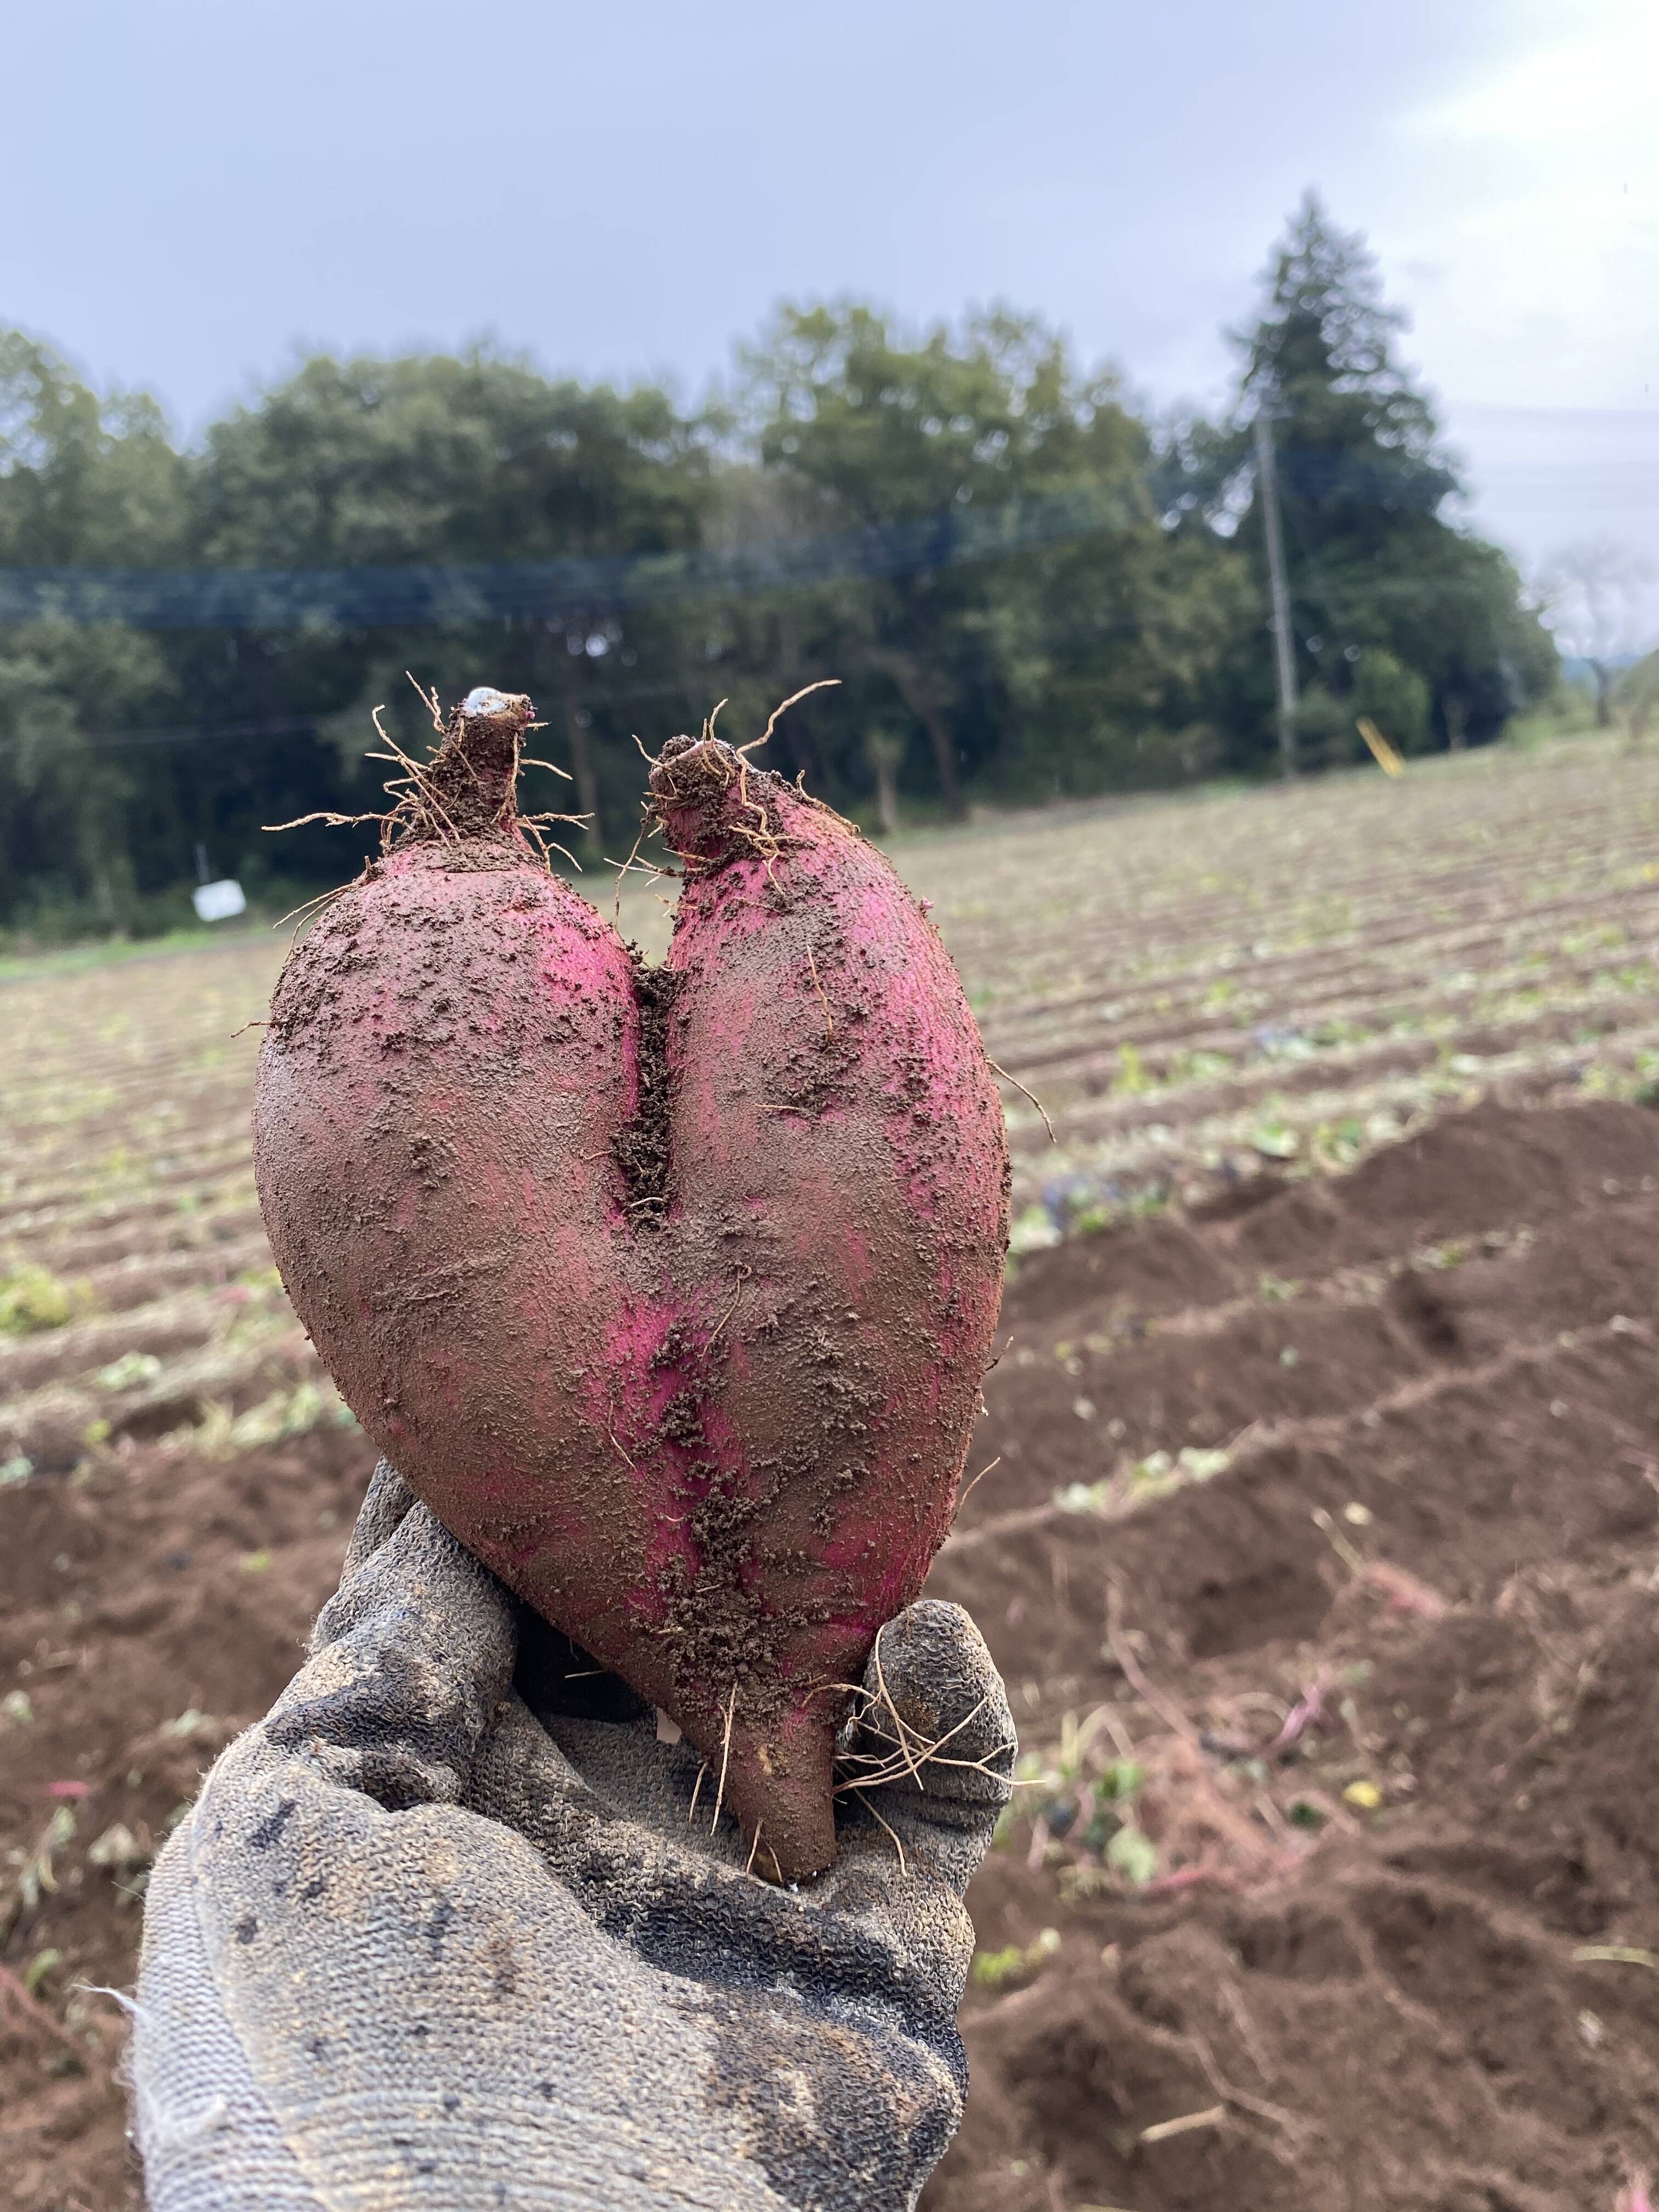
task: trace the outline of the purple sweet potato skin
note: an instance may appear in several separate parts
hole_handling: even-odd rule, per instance
[[[544,1615],[672,1717],[714,1765],[765,1870],[795,1880],[831,1859],[834,1731],[879,1626],[916,1595],[951,1517],[998,1308],[1006,1229],[1006,1155],[996,1089],[944,945],[886,862],[847,823],[714,743],[675,740],[653,777],[655,807],[687,870],[666,971],[641,972],[609,926],[507,834],[401,847],[328,908],[284,969],[265,1038],[255,1118],[256,1174],[275,1252],[295,1306],[358,1419],[446,1524]]]

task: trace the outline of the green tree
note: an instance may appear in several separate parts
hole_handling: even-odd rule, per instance
[[[294,377],[211,428],[198,478],[198,545],[203,563],[285,568],[481,564],[681,550],[698,544],[709,499],[710,437],[706,423],[681,415],[665,392],[647,385],[626,391],[546,379],[523,362],[476,350],[465,356],[308,361]],[[680,659],[676,620],[659,614],[563,605],[549,613],[434,631],[276,635],[237,641],[240,665],[227,665],[218,642],[205,640],[198,658],[204,686],[271,715],[305,710],[318,714],[354,771],[372,738],[368,710],[385,701],[403,742],[416,745],[428,733],[404,670],[452,696],[479,678],[532,692],[551,726],[543,744],[562,753],[597,845],[606,816],[617,827],[638,790],[638,761],[624,724],[629,690]],[[310,872],[325,871],[344,841],[301,831],[293,847]],[[372,804],[374,780],[365,771],[341,797]],[[299,780],[314,782],[318,767],[297,750]],[[546,778],[537,802],[569,805]]]
[[[0,565],[162,568],[179,558],[188,529],[189,501],[185,464],[170,442],[165,416],[148,395],[118,392],[100,398],[51,348],[18,330],[0,330]]]
[[[1237,540],[1265,585],[1263,535],[1251,453],[1251,423],[1260,411],[1270,419],[1276,454],[1301,683],[1348,709],[1381,654],[1427,687],[1431,722],[1441,740],[1455,745],[1493,736],[1518,706],[1546,691],[1553,678],[1555,654],[1510,562],[1446,518],[1445,508],[1462,491],[1431,404],[1395,356],[1404,315],[1383,301],[1374,258],[1359,235],[1336,229],[1310,192],[1272,257],[1261,314],[1236,341],[1243,355],[1237,410],[1223,430],[1188,437],[1182,498],[1215,520],[1239,515]]]
[[[1158,717],[1166,678],[1153,630],[1174,614],[1170,565],[1193,560],[1166,545],[1147,483],[1150,441],[1109,371],[1080,372],[1060,338],[1036,320],[1000,310],[908,337],[872,306],[848,302],[784,309],[744,356],[740,412],[768,475],[789,488],[796,511],[824,529],[886,530],[934,517],[944,534],[951,519],[1065,496],[1095,498],[1105,526],[991,559],[920,568],[818,593],[806,619],[815,660],[854,679],[842,719],[910,729],[897,781],[958,815],[971,782],[1002,791],[1098,788]],[[841,758],[848,783],[872,775],[866,752],[848,749]]]
[[[1659,651],[1651,652],[1623,671],[1613,687],[1613,704],[1632,744],[1639,744],[1647,738],[1659,715]]]
[[[96,738],[131,716],[147,717],[170,696],[173,678],[155,640],[112,624],[79,628],[58,621],[38,621],[0,631],[0,923],[86,910],[102,927],[130,926],[136,918],[138,878],[133,850],[156,825],[155,788]],[[156,404],[143,394],[97,395],[51,348],[18,331],[0,331],[0,565],[156,567],[178,558],[190,519],[186,472]]]
[[[312,618],[284,628],[137,632],[40,621],[0,633],[0,923],[142,925],[180,912],[195,850],[291,902],[348,872],[374,833],[310,827],[273,841],[262,823],[380,803],[369,709],[384,701],[392,736],[414,749],[432,734],[404,670],[449,696],[482,678],[532,693],[549,725],[538,747],[571,771],[575,791],[537,768],[531,802],[590,817],[593,847],[632,840],[644,769],[633,739],[695,726],[724,697],[722,734],[757,736],[780,699],[833,676],[777,725],[768,763],[884,823],[969,805],[1159,783],[1266,764],[1273,702],[1249,427],[1267,410],[1279,449],[1309,759],[1352,757],[1356,716],[1368,713],[1404,748],[1483,738],[1552,680],[1555,656],[1504,557],[1445,520],[1455,482],[1429,404],[1394,359],[1400,319],[1382,301],[1370,257],[1308,204],[1275,258],[1230,420],[1152,434],[1109,369],[1086,369],[1042,322],[1001,309],[913,333],[860,301],[782,308],[744,353],[732,405],[690,412],[658,388],[585,386],[493,353],[308,362],[179,452],[143,396],[98,394],[36,339],[0,332],[0,566],[392,570],[757,549],[740,586],[641,605],[599,575],[528,601],[520,614],[403,629]],[[831,539],[813,582],[769,580],[765,542]]]

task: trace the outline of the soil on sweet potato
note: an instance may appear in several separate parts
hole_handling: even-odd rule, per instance
[[[994,1325],[1007,1233],[1006,1144],[998,1094],[949,956],[889,863],[849,824],[715,741],[672,740],[653,776],[653,801],[688,875],[665,968],[652,969],[512,835],[509,781],[523,701],[476,725],[459,708],[430,770],[414,771],[406,834],[325,909],[285,966],[265,1032],[254,1108],[254,1164],[267,1228],[289,1296],[349,1407],[425,1502],[515,1591],[670,1715],[726,1780],[726,1799],[777,1879],[806,1879],[834,1857],[832,1686],[858,1680],[878,1626],[918,1592],[950,1519]],[[454,840],[455,796],[432,797],[445,766],[500,791],[476,836]]]
[[[963,2015],[973,2075],[965,2125],[923,2199],[931,2212],[1048,2212],[1107,2203],[1145,2211],[1611,2212],[1627,2165],[1659,2166],[1659,1972],[1579,1952],[1651,1948],[1659,1912],[1659,1635],[1656,1635],[1659,1115],[1595,1105],[1454,1116],[1327,1187],[1265,1184],[1249,1205],[1146,1221],[1020,1261],[969,1467],[1002,1461],[974,1490],[929,1587],[972,1607],[1005,1673],[1027,1746],[1054,1741],[1064,1717],[1109,1702],[1134,1739],[1158,1727],[1106,1646],[1108,1592],[1149,1686],[1173,1711],[1197,1717],[1261,1696],[1282,1707],[1322,1670],[1349,1703],[1288,1769],[1332,1798],[1359,1776],[1381,1794],[1275,1876],[1132,1896],[1080,1891],[1069,1843],[1033,1866],[1026,1824],[991,1856],[970,1896],[981,1953],[1033,1949],[1030,1971],[970,1989]],[[0,1692],[24,1689],[35,1717],[0,1737],[0,1849],[33,1850],[61,1807],[76,1826],[56,1856],[58,1888],[14,1927],[0,1955],[14,1975],[55,1948],[40,1995],[60,2024],[74,1985],[129,1983],[138,1925],[133,1875],[90,1862],[88,1847],[115,1826],[157,1833],[229,1730],[259,1715],[294,1670],[310,1619],[331,1588],[373,1452],[350,1431],[322,1431],[222,1465],[132,1442],[78,1488],[56,1475],[0,1490]],[[124,2212],[138,2203],[114,2071],[122,2029],[108,2000],[82,1999],[82,2062],[14,2001],[0,1996],[0,2169],[18,2212]],[[1115,1521],[1053,1510],[1055,1492],[1097,1480],[1116,1457],[1234,1444],[1230,1467]],[[1357,1580],[1310,1516],[1317,1506],[1364,1557],[1411,1577],[1416,1610]],[[1142,2139],[1165,2121],[1220,2110],[1209,2124]]]
[[[639,1010],[637,1097],[636,1110],[613,1138],[612,1154],[627,1194],[625,1201],[630,1218],[640,1229],[660,1223],[670,1199],[672,1105],[668,1060],[668,1031],[677,978],[671,970],[646,964],[632,947],[635,999]]]

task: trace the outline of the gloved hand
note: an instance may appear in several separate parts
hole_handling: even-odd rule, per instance
[[[1000,1679],[974,1626],[957,1607],[921,1601],[883,1630],[844,1745],[843,1774],[873,1784],[843,1794],[836,1863],[797,1894],[745,1871],[746,1850],[728,1811],[710,1833],[719,1783],[688,1742],[661,1743],[653,1712],[516,1604],[381,1464],[307,1663],[267,1718],[228,1747],[155,1867],[148,1893],[131,2058],[137,2132],[152,2212],[509,2208],[808,2208],[860,2212],[910,2206],[959,2120],[966,2065],[954,2021],[973,1942],[962,1897],[1008,1795],[1014,1733]]]

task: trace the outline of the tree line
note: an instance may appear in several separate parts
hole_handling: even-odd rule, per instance
[[[538,744],[573,781],[532,769],[530,803],[586,817],[567,833],[577,859],[626,850],[636,823],[646,746],[722,708],[721,733],[753,737],[780,699],[833,676],[777,725],[769,763],[876,828],[996,804],[1273,771],[1279,757],[1253,424],[1265,412],[1275,442],[1299,691],[1297,759],[1310,772],[1356,757],[1358,717],[1370,714],[1403,753],[1486,741],[1556,681],[1556,653],[1507,558],[1457,522],[1458,475],[1428,399],[1398,362],[1399,328],[1362,240],[1336,229],[1310,196],[1273,252],[1224,417],[1149,421],[1112,370],[1086,368],[1041,319],[1000,309],[915,334],[862,302],[783,307],[738,357],[729,390],[696,408],[653,386],[583,385],[487,349],[457,356],[313,360],[182,447],[149,397],[96,392],[39,338],[0,331],[0,576],[31,591],[29,618],[0,626],[0,927],[45,935],[173,922],[200,861],[270,896],[337,881],[374,842],[371,829],[264,836],[261,824],[377,804],[372,708],[405,748],[431,732],[406,671],[448,699],[478,680],[532,694],[548,725]],[[677,596],[553,593],[543,605],[418,624],[313,611],[261,628],[206,615],[163,629],[52,611],[64,580],[121,572],[453,570],[680,556],[744,580]],[[874,553],[816,573],[763,555],[827,540]]]

